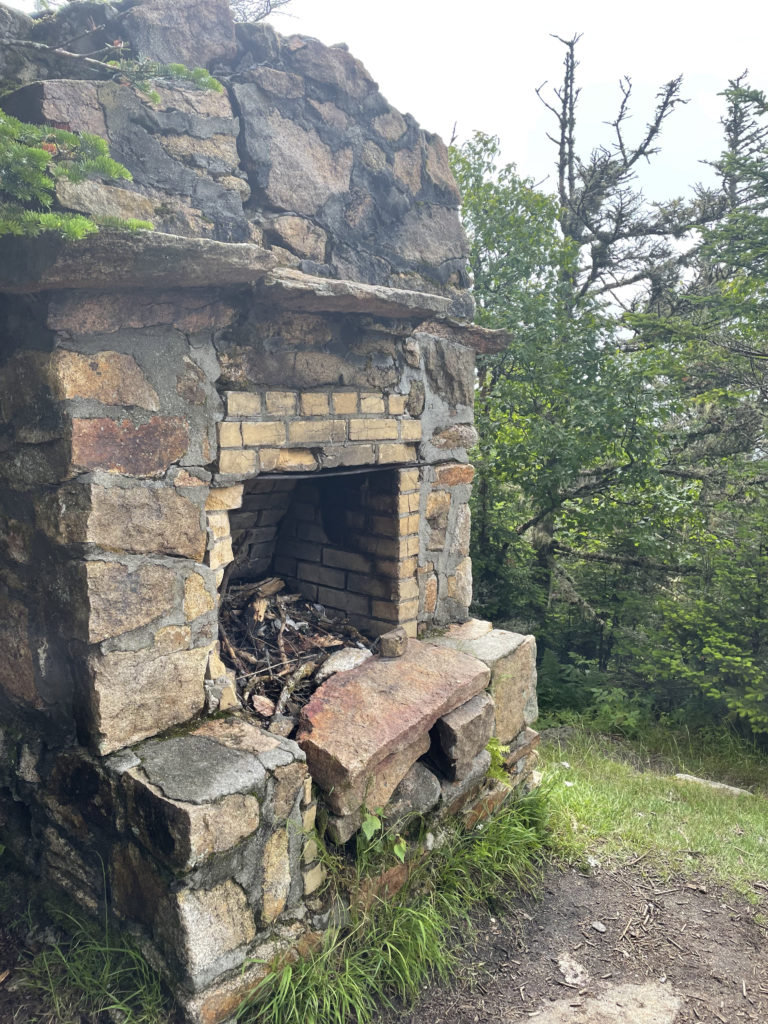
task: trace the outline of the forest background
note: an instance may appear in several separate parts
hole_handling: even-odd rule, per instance
[[[510,331],[515,339],[504,354],[482,357],[478,379],[473,561],[478,612],[539,639],[541,701],[590,715],[598,724],[631,728],[646,718],[693,726],[728,720],[746,733],[768,735],[768,578],[766,410],[768,395],[768,230],[768,103],[743,74],[723,91],[723,153],[713,164],[717,185],[693,187],[691,198],[649,204],[636,184],[638,167],[653,159],[682,99],[680,78],[662,85],[644,130],[629,141],[632,83],[626,78],[603,144],[584,154],[578,150],[578,40],[561,38],[565,56],[561,85],[539,93],[551,116],[557,167],[555,195],[539,190],[511,165],[498,166],[499,140],[480,134],[454,151],[454,169],[462,191],[479,322]]]

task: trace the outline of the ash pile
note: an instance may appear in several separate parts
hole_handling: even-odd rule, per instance
[[[213,688],[213,710],[237,703],[260,718],[269,732],[288,737],[294,734],[300,711],[320,684],[336,672],[348,670],[360,664],[376,651],[378,643],[365,637],[346,618],[330,616],[324,607],[297,593],[286,593],[286,582],[276,576],[258,581],[231,585],[222,599],[219,624],[221,658],[230,682],[229,687]],[[234,677],[234,693],[231,685],[232,673]]]

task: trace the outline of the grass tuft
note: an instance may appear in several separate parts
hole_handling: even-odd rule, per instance
[[[535,795],[508,807],[468,834],[452,823],[441,836],[436,853],[413,864],[408,880],[396,900],[351,898],[351,918],[348,928],[327,934],[321,951],[290,965],[275,968],[240,1007],[236,1019],[243,1024],[345,1024],[353,1018],[357,1024],[374,1022],[382,1006],[391,1007],[395,998],[407,1004],[413,1002],[427,981],[436,979],[448,984],[455,974],[458,944],[465,944],[472,931],[471,911],[483,903],[509,903],[516,892],[534,890],[540,878],[545,846],[542,830],[544,814],[539,796]],[[364,890],[364,877],[357,880]]]

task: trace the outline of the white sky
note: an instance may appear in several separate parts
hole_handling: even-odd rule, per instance
[[[605,137],[600,122],[615,117],[620,76],[631,75],[636,96],[630,127],[640,133],[659,85],[681,73],[684,77],[683,95],[691,101],[673,114],[662,142],[664,149],[642,181],[650,198],[664,198],[681,192],[708,173],[697,161],[716,158],[720,149],[719,119],[723,101],[716,94],[747,67],[752,86],[768,90],[768,65],[765,54],[768,37],[768,6],[764,0],[744,0],[731,6],[704,0],[645,0],[643,5],[618,3],[614,0],[473,0],[381,0],[377,5],[358,0],[293,0],[287,10],[273,16],[272,22],[281,33],[313,35],[327,43],[345,42],[376,79],[388,100],[398,109],[411,112],[423,127],[449,140],[455,124],[459,141],[478,129],[501,137],[504,159],[517,163],[520,172],[540,180],[551,173],[554,149],[545,139],[551,118],[538,101],[533,90],[544,81],[559,84],[564,49],[549,33],[567,38],[580,31],[584,35],[578,49],[582,115],[576,138],[584,151]],[[30,10],[30,0],[17,0],[15,5]]]

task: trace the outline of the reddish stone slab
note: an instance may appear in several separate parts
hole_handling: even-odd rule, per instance
[[[105,468],[111,472],[137,476],[159,476],[186,453],[189,443],[189,433],[187,423],[179,417],[153,416],[147,423],[137,426],[128,418],[119,422],[108,418],[74,419],[72,425],[72,462],[75,467],[84,469]]]
[[[374,657],[355,669],[335,675],[318,689],[303,710],[297,740],[305,752],[312,777],[326,791],[338,786],[347,789],[392,753],[414,743],[432,727],[438,719],[485,689],[489,679],[488,668],[472,656],[411,640],[404,655],[396,660]]]

